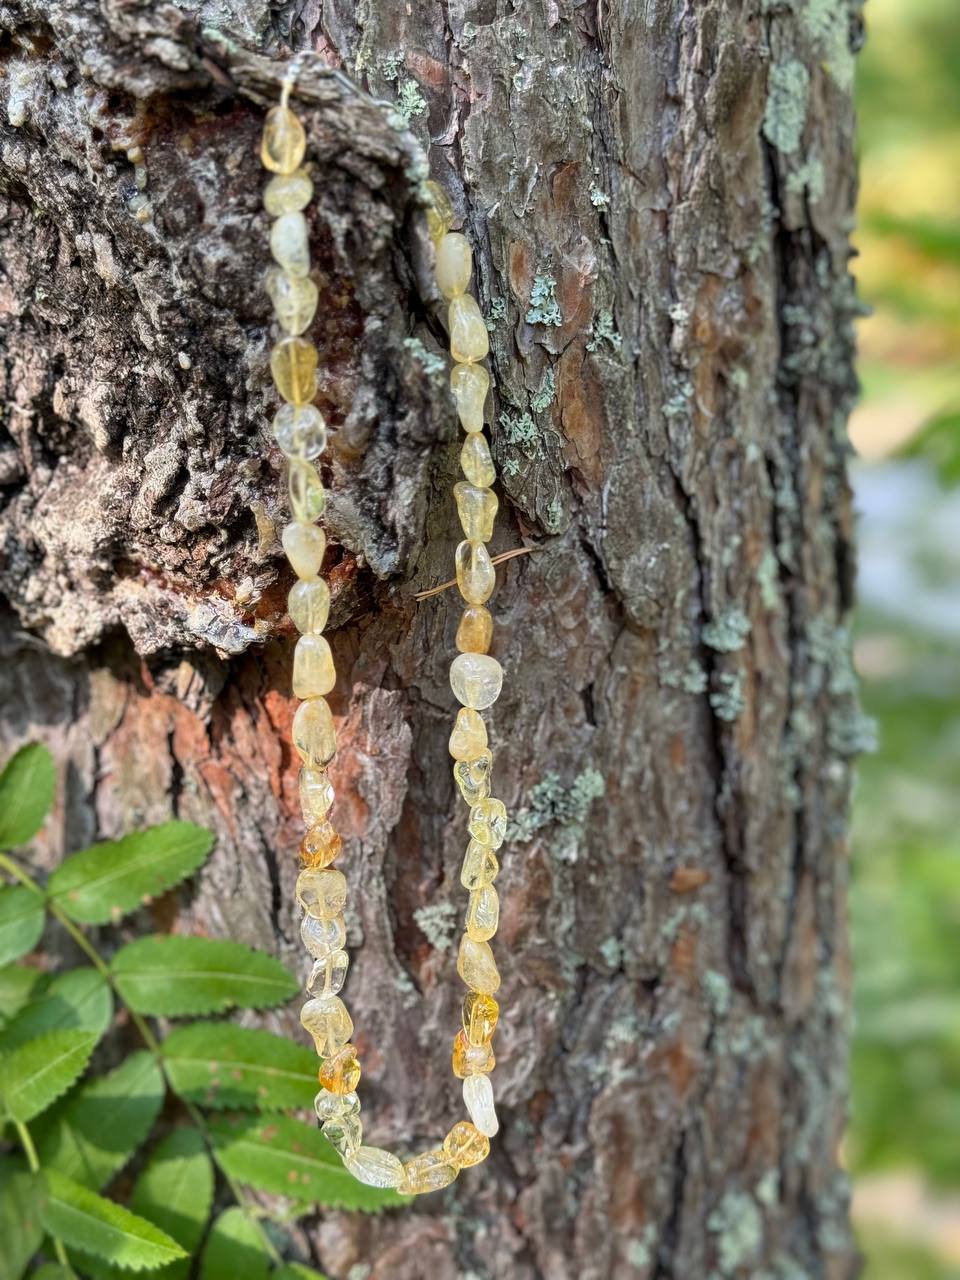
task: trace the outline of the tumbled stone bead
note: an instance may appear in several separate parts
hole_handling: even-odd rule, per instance
[[[488,994],[494,994],[499,988],[501,980],[490,945],[486,942],[478,942],[465,935],[461,939],[457,964],[458,973],[465,984],[473,990]]]
[[[461,884],[471,892],[493,882],[499,871],[499,862],[493,850],[471,838],[465,855],[460,874]]]
[[[486,751],[488,743],[487,731],[483,720],[477,711],[463,706],[458,712],[453,730],[449,740],[449,753],[457,760],[475,760]]]
[[[465,706],[477,710],[486,709],[496,701],[501,692],[503,676],[502,667],[498,661],[486,654],[462,653],[451,662],[450,675],[451,688],[458,701]]]
[[[361,1108],[359,1096],[354,1092],[349,1092],[342,1094],[322,1090],[315,1095],[314,1106],[317,1117],[321,1124],[343,1115],[359,1115]]]
[[[500,1128],[496,1113],[492,1086],[489,1076],[484,1073],[465,1078],[463,1084],[463,1095],[464,1103],[473,1123],[481,1133],[489,1137],[494,1137]]]
[[[321,960],[315,960],[306,983],[307,990],[312,992],[317,984],[318,980],[322,979],[319,996],[337,995],[343,988],[349,967],[349,955],[347,951],[341,950]]]
[[[334,995],[309,999],[303,1006],[300,1013],[301,1026],[313,1037],[317,1054],[325,1058],[336,1053],[348,1043],[353,1031],[353,1023],[347,1008],[339,997]]]
[[[290,619],[301,634],[318,634],[324,630],[328,621],[330,604],[330,592],[328,586],[321,578],[315,581],[298,581],[288,594],[287,608]]]
[[[399,1158],[384,1149],[371,1146],[360,1146],[358,1150],[351,1153],[344,1161],[345,1167],[358,1181],[367,1185],[380,1188],[395,1188],[399,1186],[403,1175],[403,1165]]]
[[[469,243],[461,233],[450,232],[442,236],[436,243],[436,264],[435,271],[438,288],[445,298],[452,299],[465,293],[468,287],[472,270],[472,255]]]
[[[465,363],[479,361],[487,356],[489,349],[489,336],[481,313],[475,298],[469,294],[463,294],[450,300],[448,311],[448,321],[450,350],[453,361],[457,363]]]
[[[294,571],[301,580],[312,581],[318,578],[326,548],[326,535],[322,529],[307,523],[294,521],[284,527],[281,537],[283,549]]]
[[[496,850],[500,848],[505,838],[507,818],[506,808],[502,801],[492,798],[486,798],[479,801],[471,808],[468,826],[471,837],[480,843]]]
[[[278,445],[288,457],[308,461],[324,451],[327,441],[327,428],[324,418],[316,407],[310,404],[298,405],[285,403],[273,418],[273,433]]]
[[[347,896],[347,884],[346,879],[340,870],[317,868],[305,868],[299,873],[295,890],[298,902],[307,915],[324,921],[343,912]]]
[[[397,1187],[401,1194],[413,1195],[426,1193],[444,1188],[456,1178],[458,1170],[441,1149],[423,1153],[403,1164],[403,1176]]]
[[[491,1039],[497,1024],[499,1013],[499,1004],[492,996],[472,991],[464,997],[462,1012],[463,1029],[470,1045],[483,1045]]]
[[[428,231],[432,239],[436,242],[449,231],[453,220],[453,209],[446,191],[440,184],[432,180],[428,180],[425,185],[430,202],[426,211]]]
[[[453,768],[454,779],[465,802],[471,807],[479,801],[489,796],[493,760],[490,752],[486,751],[471,761],[457,761]]]
[[[295,648],[292,681],[294,697],[306,699],[326,694],[332,690],[336,682],[336,672],[329,644],[322,635],[301,635]]]
[[[316,376],[318,356],[314,345],[302,337],[285,337],[276,344],[271,354],[271,370],[278,391],[285,400],[297,404],[304,404],[313,399],[316,394],[317,385]]]
[[[291,458],[289,464],[288,485],[291,513],[296,521],[309,524],[315,521],[324,511],[326,504],[326,495],[321,478],[313,463]]]
[[[451,371],[450,380],[451,390],[455,400],[460,421],[465,431],[472,433],[481,431],[483,427],[485,403],[490,383],[489,373],[485,367],[477,363],[455,364]]]
[[[471,484],[480,487],[488,487],[493,484],[496,478],[496,472],[485,436],[479,433],[467,435],[461,450],[460,457],[461,469]]]
[[[451,1060],[453,1074],[461,1079],[474,1074],[487,1073],[493,1069],[496,1064],[491,1042],[487,1042],[479,1046],[471,1045],[462,1028],[455,1037]]]
[[[346,926],[342,915],[338,915],[326,920],[320,920],[308,915],[302,918],[300,931],[302,941],[307,951],[315,959],[322,961],[343,948],[346,938]]]
[[[335,792],[326,770],[321,769],[301,768],[299,775],[299,794],[302,814],[305,822],[312,827],[324,819],[332,806],[334,800]]]
[[[304,763],[313,768],[322,768],[332,759],[336,751],[335,730],[329,706],[323,698],[312,698],[300,704],[294,717],[292,731],[294,746]]]
[[[492,641],[493,627],[493,619],[488,610],[482,606],[470,605],[463,611],[454,642],[459,652],[486,654]]]
[[[492,593],[495,585],[495,570],[485,545],[481,542],[472,542],[465,540],[458,545],[455,554],[455,569],[457,582],[462,596],[470,604],[483,605]]]
[[[489,1138],[480,1132],[472,1122],[462,1121],[455,1124],[448,1133],[443,1142],[443,1150],[449,1160],[459,1168],[471,1167],[480,1164],[488,1157],[490,1149]]]
[[[490,540],[493,535],[495,517],[498,509],[498,499],[489,487],[482,487],[464,482],[457,482],[453,491],[463,532],[468,540],[485,542]]]
[[[309,203],[313,194],[313,183],[305,170],[300,169],[288,174],[278,174],[267,183],[263,195],[263,202],[267,213],[276,218],[285,213],[302,211]]]
[[[319,1070],[318,1079],[322,1087],[336,1094],[350,1094],[355,1090],[361,1075],[361,1068],[357,1059],[355,1046],[347,1044],[337,1054],[325,1059]]]
[[[347,1164],[361,1147],[363,1126],[359,1114],[347,1113],[328,1120],[321,1127],[321,1132]]]
[[[316,285],[306,276],[291,275],[278,268],[273,268],[267,273],[266,288],[273,303],[276,317],[281,328],[290,335],[301,335],[313,320],[317,308],[318,294]]]
[[[273,258],[285,272],[294,277],[307,277],[310,268],[309,240],[306,219],[301,212],[283,214],[273,224],[270,235],[270,248]]]
[[[326,867],[339,856],[342,848],[342,839],[330,822],[322,821],[311,827],[304,836],[300,848],[300,858],[302,867]]]
[[[465,927],[469,937],[476,941],[487,941],[495,935],[499,920],[499,899],[496,889],[490,884],[471,893],[465,917]]]
[[[273,172],[286,175],[294,173],[303,160],[306,147],[306,138],[303,126],[293,111],[286,106],[278,105],[270,109],[266,116],[261,145],[261,159],[263,166]]]

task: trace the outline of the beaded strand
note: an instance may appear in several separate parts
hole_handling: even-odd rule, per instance
[[[315,1109],[322,1131],[359,1182],[415,1195],[451,1184],[460,1169],[482,1163],[499,1128],[489,1074],[495,1064],[492,1039],[500,1011],[495,996],[501,981],[490,943],[498,925],[497,854],[506,833],[506,806],[490,794],[492,759],[482,712],[496,702],[502,687],[502,667],[489,653],[494,621],[485,606],[495,586],[495,571],[485,544],[491,539],[498,502],[491,488],[496,475],[483,429],[484,405],[491,379],[481,362],[488,354],[488,334],[475,298],[468,291],[473,257],[465,236],[451,231],[451,205],[439,184],[429,182],[428,229],[436,252],[436,282],[447,303],[452,367],[450,385],[466,438],[459,458],[465,479],[453,488],[464,537],[455,552],[456,581],[466,604],[456,634],[457,655],[450,667],[451,688],[461,706],[449,742],[455,781],[469,808],[469,840],[460,879],[469,895],[456,969],[468,989],[452,1051],[452,1070],[460,1080],[469,1121],[456,1122],[440,1146],[404,1161],[387,1150],[364,1144],[357,1087],[361,1074],[350,1015],[340,995],[349,966],[344,915],[348,887],[343,873],[333,867],[343,843],[328,817],[335,795],[326,769],[337,750],[333,720],[326,698],[336,679],[330,646],[322,634],[328,620],[330,593],[320,574],[326,547],[325,533],[315,522],[326,507],[323,486],[314,461],[326,448],[327,426],[314,404],[318,351],[303,335],[314,319],[318,298],[310,273],[308,233],[304,212],[314,188],[302,165],[306,147],[305,130],[288,103],[297,70],[290,67],[279,104],[267,113],[261,148],[262,165],[273,174],[264,191],[264,206],[273,219],[269,246],[275,263],[265,283],[282,335],[270,354],[273,379],[284,403],[273,420],[274,436],[288,460],[291,521],[282,532],[282,546],[298,579],[288,596],[288,613],[300,634],[294,654],[293,693],[301,701],[293,720],[293,744],[301,760],[300,803],[307,830],[301,844],[296,894],[303,913],[300,936],[313,961],[300,1018],[322,1060]]]

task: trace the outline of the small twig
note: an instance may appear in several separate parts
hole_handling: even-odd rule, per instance
[[[500,553],[490,559],[494,567],[511,559],[539,551],[539,547],[521,547]],[[416,593],[415,600],[420,601],[435,596],[452,587],[457,585],[455,578],[433,588]]]
[[[33,1174],[38,1175],[42,1172],[37,1152],[32,1137],[26,1124],[20,1120],[14,1119],[14,1125],[22,1147],[26,1156],[29,1169]],[[59,1238],[51,1233],[50,1237],[57,1260],[71,1277],[75,1274],[72,1268],[63,1243]]]

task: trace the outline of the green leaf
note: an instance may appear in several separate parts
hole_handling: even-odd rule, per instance
[[[339,1157],[317,1128],[286,1116],[266,1117],[213,1117],[211,1126],[218,1163],[230,1177],[268,1192],[326,1206],[375,1212],[387,1207],[410,1203],[394,1191],[372,1188],[358,1182],[344,1167]]]
[[[11,1019],[16,1016],[27,1003],[38,986],[42,985],[41,981],[44,976],[39,970],[26,966],[9,964],[0,969],[0,1025],[4,1025]]]
[[[54,1170],[48,1170],[43,1175],[48,1197],[42,1213],[43,1225],[49,1233],[58,1237],[68,1246],[131,1270],[151,1269],[186,1256],[182,1248],[169,1236],[147,1220],[100,1196]]]
[[[317,1057],[304,1046],[262,1030],[238,1027],[228,1023],[199,1022],[174,1030],[163,1043],[162,1052],[171,1085],[178,1094],[192,1101],[214,1108],[238,1107],[277,1110],[310,1107],[317,1090]]]
[[[276,1267],[271,1274],[271,1280],[327,1280],[327,1277],[303,1264],[295,1262],[289,1262]]]
[[[74,1280],[73,1273],[59,1264],[55,1263],[46,1263],[38,1269],[30,1274],[29,1280]]]
[[[0,1279],[5,1280],[18,1280],[29,1262],[41,1245],[43,1234],[40,1218],[40,1208],[43,1196],[35,1178],[20,1162],[9,1158],[0,1158]]]
[[[0,777],[0,848],[9,849],[23,844],[30,840],[40,828],[52,804],[55,790],[56,774],[52,758],[46,747],[37,742],[20,748],[8,761]]]
[[[80,923],[97,924],[113,922],[186,878],[203,863],[213,844],[213,834],[186,822],[173,821],[112,841],[102,842],[68,857],[49,879],[47,892],[67,915]]]
[[[44,1110],[68,1089],[85,1068],[97,1040],[95,1033],[79,1030],[50,1032],[18,1047],[0,1059],[0,1096],[10,1116],[25,1123]]]
[[[171,1017],[223,1011],[232,1007],[264,1008],[286,1002],[298,991],[298,984],[291,974],[274,958],[235,942],[176,936],[156,936],[138,940],[121,949],[113,958],[111,969],[123,999],[138,1013]]]
[[[214,1187],[214,1168],[200,1132],[193,1128],[184,1127],[173,1131],[155,1149],[147,1166],[137,1181],[132,1198],[133,1209],[155,1221],[189,1252],[193,1252],[200,1242],[213,1201]]]
[[[32,950],[36,945],[42,933],[44,922],[44,903],[40,896],[24,886],[0,886],[0,964],[5,964]]]
[[[110,1025],[113,1009],[112,994],[104,977],[92,967],[80,967],[57,975],[29,1005],[0,1032],[0,1050],[6,1051],[40,1035],[55,1030],[79,1029],[94,1032],[99,1038]]]
[[[269,1259],[260,1228],[239,1208],[231,1207],[218,1216],[212,1227],[202,1256],[200,1272],[201,1280],[263,1280],[267,1280],[269,1272]]]
[[[130,1055],[116,1068],[104,1076],[88,1080],[37,1123],[33,1134],[42,1167],[51,1167],[80,1183],[95,1189],[101,1189],[127,1161],[148,1135],[163,1103],[166,1088],[160,1068],[149,1052],[139,1051]]]

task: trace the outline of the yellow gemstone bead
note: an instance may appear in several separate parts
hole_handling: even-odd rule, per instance
[[[328,621],[330,604],[330,592],[326,583],[321,579],[313,581],[298,581],[288,594],[287,608],[289,617],[301,634],[317,634],[323,631]]]
[[[487,1042],[479,1046],[471,1045],[462,1029],[455,1036],[451,1062],[454,1075],[461,1080],[471,1075],[488,1073],[495,1067],[495,1058],[491,1043]]]
[[[360,1100],[356,1092],[351,1092],[341,1095],[322,1090],[315,1095],[314,1102],[315,1113],[321,1125],[331,1120],[336,1119],[344,1115],[359,1115],[361,1107]]]
[[[311,998],[303,1006],[300,1013],[301,1025],[313,1038],[317,1054],[322,1057],[328,1057],[338,1052],[348,1043],[353,1032],[353,1022],[343,1001],[337,996]]]
[[[314,769],[323,768],[334,757],[336,750],[335,728],[329,706],[323,697],[315,697],[301,703],[295,714],[293,722],[293,740],[295,748],[305,764]]]
[[[301,768],[299,776],[299,790],[301,810],[304,821],[311,827],[325,819],[333,803],[335,793],[326,770],[319,769]]]
[[[280,174],[270,179],[264,190],[263,197],[264,206],[268,214],[276,218],[285,213],[302,211],[309,203],[313,194],[313,183],[305,170],[299,169],[289,174]]]
[[[348,1171],[361,1183],[380,1188],[397,1188],[403,1179],[403,1165],[398,1157],[381,1148],[364,1145],[344,1159],[344,1164]]]
[[[471,837],[479,843],[496,850],[500,848],[505,838],[507,818],[505,805],[499,799],[485,798],[480,800],[471,808],[468,826]]]
[[[310,916],[303,916],[300,927],[301,939],[309,954],[316,960],[325,961],[331,956],[342,950],[346,939],[346,927],[343,915],[338,915],[326,920],[320,920]]]
[[[281,539],[283,549],[294,571],[301,580],[315,582],[318,578],[326,548],[326,537],[323,530],[311,524],[302,522],[291,522],[282,530]]]
[[[290,458],[305,461],[315,458],[325,449],[327,441],[327,429],[325,420],[313,404],[299,405],[284,403],[273,418],[273,434],[281,450]]]
[[[326,920],[342,913],[347,900],[347,884],[345,876],[336,869],[305,868],[298,875],[295,892],[299,903],[306,914],[321,920]]]
[[[471,892],[493,882],[499,871],[499,862],[493,850],[475,840],[470,840],[461,869],[460,877],[462,885]]]
[[[488,797],[490,792],[492,766],[493,760],[490,752],[486,751],[472,760],[456,761],[453,770],[454,780],[465,802],[472,807],[479,801]]]
[[[312,400],[316,394],[317,384],[316,378],[318,358],[317,351],[313,344],[301,337],[290,336],[279,340],[271,354],[271,370],[278,391],[285,400],[297,404],[304,404]]]
[[[489,655],[470,652],[458,655],[450,665],[450,683],[455,696],[462,705],[477,710],[484,710],[493,704],[499,696],[502,688],[503,672],[500,663]]]
[[[270,234],[270,250],[275,261],[291,277],[306,277],[310,269],[309,235],[306,219],[301,212],[282,214],[273,224]]]
[[[494,1103],[493,1091],[489,1076],[481,1074],[467,1077],[463,1083],[463,1099],[472,1121],[481,1132],[490,1138],[498,1132],[499,1126]]]
[[[489,351],[489,335],[476,299],[471,294],[463,294],[450,300],[448,311],[448,325],[451,356],[455,363],[467,363],[479,361],[486,357]]]
[[[472,255],[469,243],[462,234],[453,232],[444,234],[436,243],[436,278],[438,287],[445,298],[452,299],[465,293],[468,287],[472,270]]]
[[[488,994],[494,994],[499,988],[501,980],[489,942],[472,940],[467,934],[461,938],[457,964],[458,973],[465,984],[473,990]]]
[[[470,1122],[462,1121],[454,1125],[448,1133],[443,1143],[443,1150],[448,1159],[460,1169],[480,1164],[488,1157],[490,1149],[489,1139]]]
[[[288,175],[294,173],[302,162],[306,147],[306,138],[303,126],[293,111],[284,106],[275,106],[269,110],[266,117],[261,146],[261,160],[264,167],[273,172]]]
[[[489,373],[484,366],[475,363],[455,364],[451,371],[450,382],[458,413],[463,428],[470,433],[481,431],[483,427],[484,407],[490,384]]]
[[[472,542],[465,540],[458,545],[455,554],[455,569],[457,582],[461,594],[468,604],[482,605],[491,597],[495,584],[495,570],[485,545],[481,542]]]
[[[471,893],[465,917],[465,927],[469,937],[475,941],[487,941],[495,935],[499,920],[499,898],[496,890],[492,884],[476,890]]]
[[[482,1045],[491,1039],[497,1024],[499,1015],[499,1004],[492,996],[472,991],[464,997],[462,1018],[465,1035],[471,1045]]]
[[[302,635],[295,646],[292,683],[294,696],[303,699],[309,699],[327,694],[333,689],[336,682],[336,672],[329,644],[325,638],[319,635]]]
[[[266,288],[272,302],[278,323],[285,332],[292,335],[300,335],[307,329],[315,316],[318,299],[317,285],[304,274],[290,274],[278,268],[273,268],[267,273]]]
[[[321,1132],[343,1159],[348,1167],[361,1149],[363,1127],[359,1113],[346,1112],[321,1124]]]
[[[458,1169],[441,1149],[424,1153],[406,1162],[403,1167],[403,1176],[396,1189],[402,1194],[409,1195],[421,1194],[442,1189],[456,1179]]]
[[[458,651],[486,654],[492,641],[493,627],[493,619],[488,610],[482,606],[471,605],[464,610],[456,633],[455,644]]]
[[[493,484],[496,478],[496,472],[485,436],[476,432],[467,436],[460,453],[460,462],[462,471],[471,484],[478,487],[488,487]]]
[[[300,845],[300,859],[302,867],[326,867],[336,859],[342,850],[342,838],[329,821],[322,821],[309,828]]]
[[[309,525],[322,514],[326,505],[326,494],[320,476],[314,464],[298,459],[290,459],[289,464],[288,484],[291,512],[295,520]]]
[[[349,955],[344,949],[314,962],[306,983],[307,990],[312,992],[318,980],[322,977],[321,996],[336,995],[342,990],[349,967]]]
[[[428,231],[432,239],[436,242],[449,231],[453,220],[453,210],[450,200],[442,186],[433,180],[428,180],[425,185],[429,200],[426,212]]]
[[[462,529],[467,540],[487,542],[493,537],[494,523],[498,508],[498,500],[491,488],[458,481],[453,490]]]
[[[361,1075],[361,1068],[357,1059],[355,1046],[347,1043],[338,1053],[324,1060],[318,1074],[319,1082],[322,1087],[333,1093],[342,1095],[351,1093],[355,1090]]]
[[[457,713],[455,724],[449,740],[449,749],[451,756],[458,760],[475,760],[486,751],[488,743],[487,731],[483,720],[477,711],[463,706]]]

